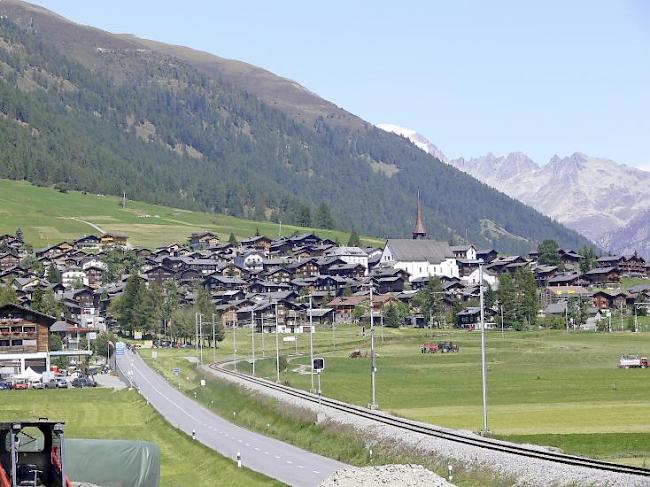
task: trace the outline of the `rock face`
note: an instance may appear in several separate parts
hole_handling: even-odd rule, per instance
[[[420,465],[386,465],[382,466],[378,466],[359,468],[352,467],[343,469],[336,472],[322,483],[320,487],[348,487],[371,486],[412,487],[454,487],[451,483]]]
[[[580,153],[562,158],[556,155],[545,165],[539,165],[522,152],[514,152],[504,156],[496,156],[491,153],[481,157],[469,159],[460,158],[449,160],[442,151],[422,135],[413,130],[391,124],[378,124],[379,128],[406,137],[419,148],[441,160],[471,175],[490,186],[538,210],[584,235],[601,247],[614,253],[632,254],[635,250],[650,259],[650,172],[627,166],[608,159],[593,157]]]
[[[523,153],[513,153],[504,157],[486,156],[469,160],[459,159],[448,161],[453,165],[491,186],[529,205],[581,233],[606,249],[616,252],[630,253],[637,249],[646,256],[650,255],[650,245],[642,234],[645,230],[641,223],[650,219],[650,173],[602,158],[591,157],[581,153],[562,158],[555,156],[544,166],[539,166]]]

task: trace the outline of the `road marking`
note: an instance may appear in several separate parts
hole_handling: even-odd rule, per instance
[[[269,452],[268,451],[264,451],[265,456],[266,455],[269,455]]]
[[[280,459],[280,456],[275,455],[274,458],[276,459]]]
[[[311,471],[316,474],[320,474],[320,472],[316,470]]]
[[[301,465],[296,466],[301,469],[304,469],[304,467],[305,466]]]
[[[242,440],[240,439],[236,440],[240,443],[242,443]]]
[[[245,443],[245,446],[250,447],[250,444],[249,443]]]
[[[290,460],[286,460],[286,463],[288,464],[292,464],[294,463]]]
[[[255,451],[259,451],[259,448],[255,447],[254,448]]]

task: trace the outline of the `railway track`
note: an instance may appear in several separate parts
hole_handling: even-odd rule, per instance
[[[220,372],[297,398],[329,407],[346,413],[405,430],[462,444],[493,451],[562,464],[622,474],[650,477],[650,469],[619,464],[583,457],[541,450],[492,439],[469,435],[440,428],[433,425],[424,425],[410,420],[389,415],[332,399],[278,384],[265,379],[257,378],[225,368],[229,361],[209,365]]]

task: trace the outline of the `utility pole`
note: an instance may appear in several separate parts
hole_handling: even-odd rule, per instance
[[[254,312],[252,309],[251,314],[251,338],[252,360],[252,374],[254,378],[255,376],[255,344],[254,335],[255,327],[254,316]]]
[[[371,402],[369,406],[370,409],[378,409],[378,406],[376,402],[376,384],[375,380],[376,368],[376,363],[374,343],[374,331],[373,290],[372,279],[370,282],[370,324],[371,346]]]
[[[199,340],[198,321],[198,313],[195,312],[195,346],[197,357],[199,354]]]
[[[212,313],[212,335],[213,355],[213,363],[216,363],[216,343],[215,322],[215,315],[216,314]]]
[[[503,304],[500,304],[501,319],[501,323],[502,339],[504,336],[504,325],[503,308]]]
[[[313,335],[314,331],[313,324],[313,315],[312,300],[312,296],[310,292],[309,297],[309,313],[310,335],[310,367],[311,383],[311,387],[310,392],[313,392],[314,388],[314,373],[313,362],[314,358],[313,353]]]
[[[280,375],[279,352],[279,341],[278,318],[278,303],[276,300],[275,305],[275,326],[276,348],[276,382],[280,383]]]
[[[565,303],[565,325],[566,331],[568,334],[569,330],[568,313],[568,308],[569,300],[567,299]]]
[[[484,306],[483,281],[483,261],[482,258],[479,262],[480,299],[480,310],[481,332],[481,348],[482,370],[482,388],[483,410],[483,427],[482,434],[485,434],[489,431],[488,426],[487,403],[487,383],[486,356],[485,333]]]
[[[199,350],[200,348],[200,364],[203,365],[203,330],[202,315],[203,314],[199,313],[199,329],[200,345]]]
[[[233,341],[233,358],[234,370],[237,371],[236,347],[236,321],[232,321]]]

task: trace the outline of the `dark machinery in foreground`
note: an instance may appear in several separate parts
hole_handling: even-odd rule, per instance
[[[64,423],[48,421],[46,418],[36,421],[20,421],[5,423],[0,423],[0,487],[72,487],[72,484],[66,476],[63,464],[64,429]]]

